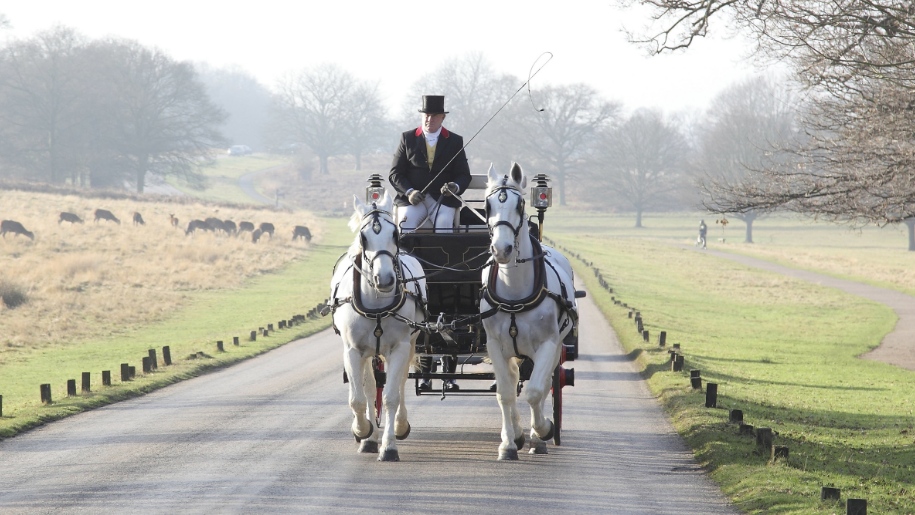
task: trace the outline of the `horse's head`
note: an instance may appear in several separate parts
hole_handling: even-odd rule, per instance
[[[362,262],[361,271],[364,278],[378,291],[387,293],[394,290],[397,280],[397,271],[396,262],[399,249],[398,229],[392,217],[393,200],[386,191],[381,201],[365,204],[354,194],[355,212],[350,221],[350,228],[359,235],[351,248],[351,254],[361,254]]]
[[[504,264],[509,262],[513,254],[517,250],[519,234],[527,234],[526,227],[526,216],[524,212],[524,189],[526,185],[526,178],[520,166],[514,162],[509,175],[499,175],[491,164],[488,174],[485,206],[487,222],[491,239],[490,251],[497,263]]]

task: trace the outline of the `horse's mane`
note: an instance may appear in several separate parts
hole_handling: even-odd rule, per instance
[[[350,258],[354,258],[360,254],[360,240],[358,232],[359,232],[361,220],[362,218],[360,214],[354,211],[348,223],[348,226],[352,232],[356,233],[356,235],[353,242],[347,250],[347,254]]]

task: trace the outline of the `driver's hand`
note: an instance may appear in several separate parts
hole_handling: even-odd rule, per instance
[[[408,200],[411,205],[417,205],[423,202],[425,198],[425,196],[421,191],[417,190],[412,190],[408,195]]]
[[[458,185],[453,182],[448,182],[443,185],[441,189],[441,194],[451,195],[455,195],[458,193],[459,189]]]

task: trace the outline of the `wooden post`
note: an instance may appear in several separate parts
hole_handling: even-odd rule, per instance
[[[642,331],[643,341],[647,343],[648,342],[650,341],[649,332],[647,329]]]
[[[633,318],[633,314],[634,314],[632,310],[631,309],[628,313],[628,318]]]
[[[644,326],[641,317],[637,322],[637,329],[640,333],[644,330]]]
[[[237,336],[233,336],[233,344],[234,346],[238,346],[240,345],[239,341],[239,337]]]
[[[0,418],[2,418],[3,414],[3,410],[2,395],[0,395]]]
[[[111,371],[107,370],[103,370],[105,371],[102,371],[102,382],[103,386],[111,386]]]
[[[773,445],[772,448],[771,460],[774,461],[777,459],[784,459],[786,462],[789,458],[789,447],[785,446],[781,446]]]
[[[848,498],[846,504],[846,515],[867,515],[867,499],[854,499]]]
[[[130,372],[130,368],[128,363],[122,363],[121,366],[121,381],[124,382],[128,381],[131,379]]]
[[[136,377],[136,367],[134,366],[129,366],[129,377],[132,379]]]
[[[697,376],[695,377],[691,377],[690,380],[691,386],[693,389],[700,390],[702,389],[702,378]]]
[[[679,351],[681,347],[680,348],[680,343],[674,343],[672,346],[672,348],[677,350],[678,351]]]
[[[736,409],[731,409],[729,413],[729,423],[741,424],[743,421],[743,414],[742,410]]]
[[[701,370],[699,369],[691,369],[690,372],[690,376],[691,378],[696,377],[701,377]]]
[[[280,329],[284,329],[286,328],[286,324],[285,320],[280,320],[278,323],[278,328]]]
[[[73,397],[77,395],[76,390],[76,380],[74,379],[68,379],[67,382],[67,396],[69,397]]]
[[[268,323],[267,328],[270,332],[274,331],[274,325],[272,323]]]
[[[91,392],[91,376],[90,372],[83,372],[81,379],[81,392]]]
[[[672,364],[672,372],[678,372],[682,371],[684,364],[684,356],[680,354],[677,354],[675,359]]]
[[[761,428],[756,428],[756,443],[759,450],[764,450],[769,451],[773,444],[773,433],[771,428]]]
[[[162,350],[163,358],[164,365],[167,366],[171,365],[170,346],[163,346]]]
[[[144,374],[149,373],[151,372],[151,368],[150,359],[148,356],[146,356],[142,358],[142,370]]]
[[[658,338],[658,345],[663,348],[666,344],[666,338],[667,334],[666,331],[660,331]]]
[[[754,426],[752,425],[741,423],[739,427],[739,435],[753,435],[754,433]]]
[[[157,354],[155,349],[148,349],[148,353],[150,362],[151,370],[157,370]]]
[[[221,340],[220,340],[216,342],[217,350],[219,352],[225,352],[224,347],[223,341]]]
[[[840,498],[841,492],[839,488],[829,487],[821,487],[821,500],[839,500]]]
[[[41,384],[40,386],[41,402],[44,404],[52,404],[51,388],[51,384]]]
[[[706,395],[705,408],[713,408],[717,407],[717,395],[718,383],[707,383],[706,388]]]
[[[251,331],[250,334],[250,341],[256,341],[257,335],[257,331]]]
[[[270,334],[269,333],[268,329],[264,328],[262,334],[262,336],[266,337]]]

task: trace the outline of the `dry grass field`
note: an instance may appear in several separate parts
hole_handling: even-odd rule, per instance
[[[14,307],[0,301],[0,364],[32,350],[104,337],[162,319],[181,308],[190,291],[238,288],[248,278],[278,269],[304,254],[309,244],[291,239],[294,225],[308,226],[316,240],[322,237],[317,220],[308,213],[206,204],[201,202],[149,202],[127,199],[84,198],[80,196],[5,190],[0,192],[0,219],[17,220],[36,236],[31,240],[24,236],[7,234],[0,241],[0,292]],[[184,235],[189,220],[211,217],[276,225],[275,237],[264,237],[255,245],[248,232],[237,236],[204,232]],[[122,222],[92,221],[95,208],[109,209]],[[57,222],[61,211],[76,213],[85,223]],[[141,213],[146,225],[132,224],[132,213]],[[178,229],[169,224],[172,213],[181,221]]]

